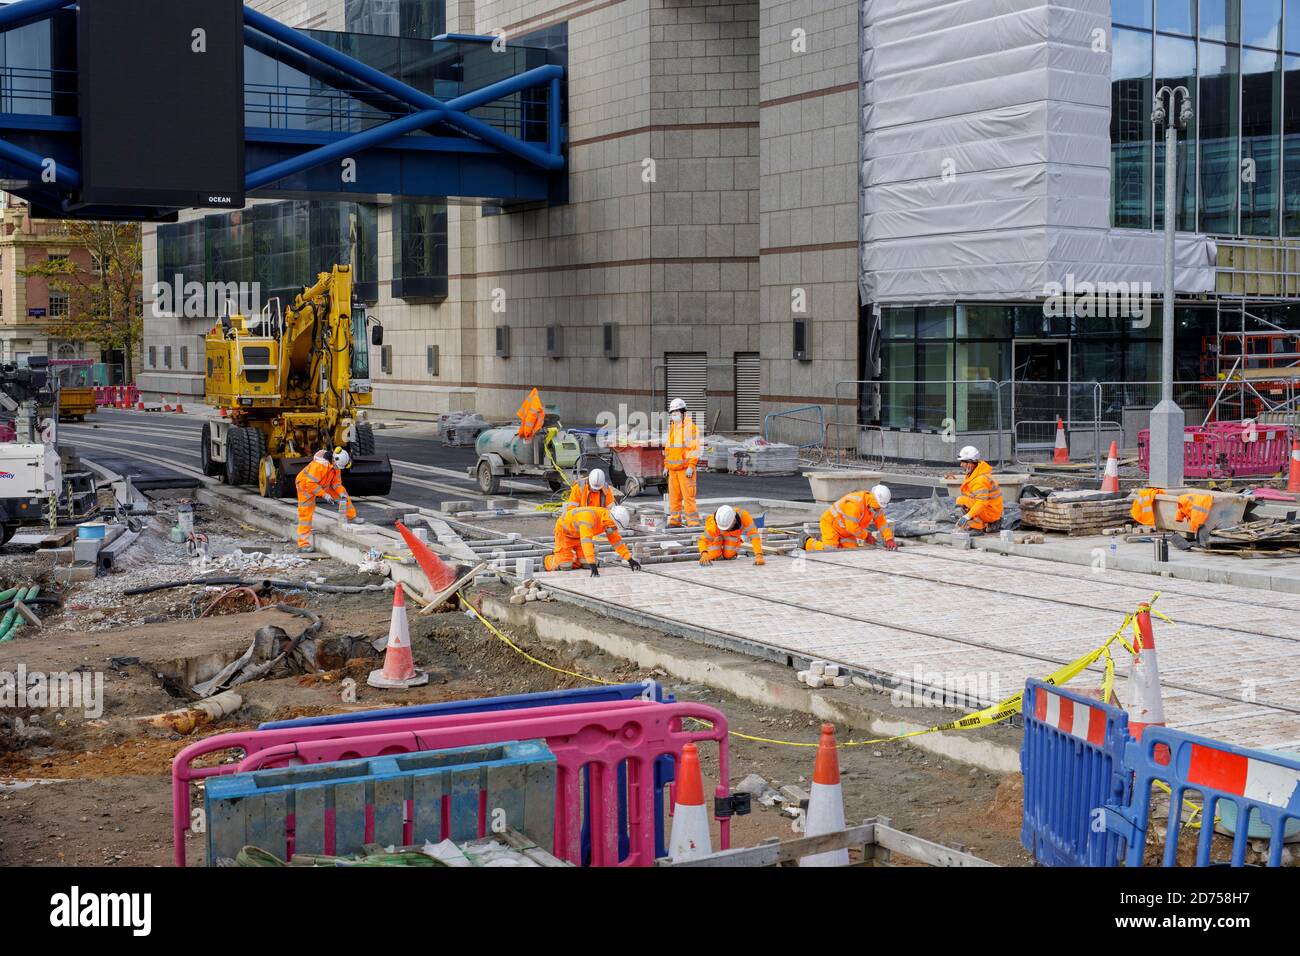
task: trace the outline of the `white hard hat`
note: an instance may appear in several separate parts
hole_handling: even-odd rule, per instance
[[[719,528],[723,530],[731,529],[734,525],[737,518],[737,514],[734,508],[728,505],[723,505],[718,508],[715,513],[715,520]]]
[[[347,451],[341,447],[334,450],[333,457],[333,464],[340,469],[348,467],[351,461],[351,457]]]
[[[892,499],[892,493],[888,486],[882,484],[878,484],[871,489],[871,493],[882,508],[887,506]]]
[[[620,505],[616,505],[610,509],[610,514],[617,525],[621,528],[627,528],[631,525],[632,519],[631,514],[627,507]]]
[[[980,460],[980,452],[974,445],[966,445],[959,451],[958,458],[960,462],[970,461],[974,462]]]
[[[594,490],[602,489],[606,483],[606,476],[603,470],[598,468],[593,468],[588,474],[587,478],[589,486]]]
[[[675,411],[686,411],[687,406],[684,400],[680,398],[675,398],[670,402],[669,409],[670,412]]]

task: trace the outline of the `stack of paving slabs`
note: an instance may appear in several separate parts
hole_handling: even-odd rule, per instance
[[[1072,536],[1099,535],[1105,529],[1121,525],[1130,519],[1131,501],[1128,493],[1110,493],[1088,490],[1051,492],[1046,498],[1024,496],[1019,502],[1022,525],[1050,531],[1062,532]]]
[[[1215,529],[1198,542],[1197,549],[1211,552],[1236,554],[1242,557],[1292,557],[1300,554],[1300,520],[1284,518],[1273,518],[1244,522],[1231,527]]]

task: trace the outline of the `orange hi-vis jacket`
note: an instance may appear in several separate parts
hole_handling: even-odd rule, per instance
[[[724,531],[719,528],[714,516],[709,516],[704,523],[704,531],[698,540],[698,551],[712,559],[733,559],[740,550],[743,536],[748,536],[756,557],[763,556],[761,536],[748,511],[737,508],[736,513],[739,520],[737,526],[730,530]]]
[[[698,428],[689,414],[684,412],[681,420],[670,422],[665,451],[665,465],[668,470],[673,471],[696,467],[701,453],[701,448]]]
[[[1002,519],[1004,503],[1002,490],[992,476],[992,469],[988,462],[980,461],[970,475],[963,481],[956,504],[967,509],[971,516],[970,524],[972,528],[977,530]]]
[[[1213,503],[1213,495],[1201,493],[1187,493],[1179,496],[1175,520],[1188,523],[1192,532],[1196,532],[1208,520]]]
[[[1136,493],[1136,497],[1131,507],[1131,518],[1140,525],[1154,527],[1155,523],[1154,504],[1157,496],[1164,490],[1156,487],[1140,488]]]
[[[563,509],[566,513],[580,507],[591,507],[602,508],[607,510],[615,505],[614,491],[607,485],[598,491],[591,489],[586,480],[574,482],[571,488]]]
[[[313,458],[299,473],[295,481],[299,499],[323,497],[348,498],[342,484],[340,470],[330,462],[317,460]]]
[[[596,507],[581,507],[562,515],[555,524],[556,553],[560,552],[562,543],[567,545],[567,550],[580,550],[583,562],[589,565],[596,564],[597,558],[595,539],[603,534],[622,559],[629,560],[632,553],[623,543],[616,523],[607,509]]]
[[[893,533],[888,525],[884,510],[872,493],[864,490],[850,493],[840,498],[826,513],[832,520],[832,526],[840,537],[863,540],[870,536],[873,528],[880,531],[882,539],[887,542],[893,539]]]
[[[517,431],[517,436],[526,439],[533,437],[541,430],[545,420],[545,411],[536,388],[533,388],[522,404],[517,412],[517,416],[520,420],[520,425]]]

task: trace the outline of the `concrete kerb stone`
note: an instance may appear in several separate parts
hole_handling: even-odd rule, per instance
[[[585,608],[562,591],[552,591],[559,605],[531,603],[511,606],[507,594],[479,588],[482,612],[503,625],[530,629],[543,642],[569,646],[588,645],[647,669],[660,668],[682,681],[701,684],[760,705],[799,711],[858,730],[857,736],[887,737],[924,729],[949,720],[961,713],[943,708],[921,708],[922,722],[911,718],[917,711],[893,707],[885,697],[856,688],[814,690],[797,682],[783,652],[776,661],[773,649],[756,646],[753,657],[702,632],[688,635],[684,627],[669,637],[656,628],[611,619],[599,612]],[[939,732],[908,739],[909,746],[997,773],[1019,772],[1020,732],[1017,728],[1004,725],[963,732]],[[806,659],[797,656],[793,659],[806,665]]]

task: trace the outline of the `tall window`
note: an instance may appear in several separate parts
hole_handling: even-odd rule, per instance
[[[393,204],[393,274],[392,295],[396,298],[444,298],[448,291],[448,240],[447,209],[445,205],[401,200]]]
[[[1113,225],[1149,229],[1152,213],[1151,128],[1149,120],[1152,98],[1152,34],[1148,31],[1139,31],[1117,26],[1114,30],[1113,48],[1111,112]]]
[[[49,313],[50,317],[66,317],[69,313],[69,299],[66,293],[51,290],[48,297]]]

